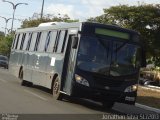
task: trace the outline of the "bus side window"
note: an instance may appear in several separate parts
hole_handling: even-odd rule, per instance
[[[16,41],[15,48],[16,49],[17,49],[19,40],[20,35],[19,33]]]
[[[23,45],[22,50],[26,50],[27,45],[29,38],[31,34],[32,33],[26,33],[26,34]]]
[[[20,34],[18,45],[17,48],[18,51],[20,49],[21,41],[22,41],[23,33]]]
[[[29,50],[30,51],[34,51],[34,49],[37,37],[39,36],[38,33],[39,32],[34,32],[36,33],[33,33],[30,45]]]
[[[54,46],[57,36],[58,32],[56,31],[52,31],[50,35],[50,41],[48,47],[47,52],[53,52],[54,48]]]
[[[33,33],[29,33],[31,34],[29,35],[27,45],[26,50],[29,50],[30,46]]]
[[[41,32],[38,32],[37,34],[36,43],[35,41],[34,51],[37,51],[38,49],[41,37]]]
[[[53,52],[57,52],[57,49],[59,41],[59,37],[61,33],[61,29],[59,32],[58,30],[58,34],[57,32],[55,43],[53,48]]]
[[[44,51],[44,47],[46,38],[48,33],[48,31],[43,31],[41,35],[41,36],[37,50],[37,51],[42,52]]]
[[[20,50],[22,50],[24,44],[25,36],[26,38],[26,33],[23,33],[22,39],[20,47]]]
[[[61,53],[65,52],[64,51],[65,46],[67,37],[68,30],[66,30],[65,33],[63,44],[62,46]]]
[[[17,34],[15,34],[14,39],[12,45],[12,49],[14,49],[15,43],[17,38]]]
[[[49,31],[46,38],[44,50],[46,52],[48,48],[50,42],[51,36],[51,31]]]
[[[66,35],[67,31],[66,30],[62,30],[60,33],[58,38],[57,41],[56,51],[54,52],[61,53],[62,53],[63,50],[61,49],[64,49],[64,45],[66,40]]]

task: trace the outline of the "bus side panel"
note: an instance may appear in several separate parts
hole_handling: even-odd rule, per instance
[[[11,51],[10,57],[9,70],[14,76],[19,77],[19,69],[20,67],[18,61],[19,57],[19,53],[16,51]]]
[[[45,53],[36,53],[34,57],[33,69],[32,78],[32,82],[37,85],[40,85],[45,87],[46,85],[45,86],[46,82],[45,84],[46,76],[46,72],[47,74],[46,69],[47,59],[48,55]]]
[[[55,54],[49,53],[47,63],[46,70],[47,74],[46,79],[45,81],[46,85],[47,88],[51,88],[52,86],[52,82],[53,76],[54,74],[58,74],[60,80],[61,78],[63,65],[64,59],[64,54]]]
[[[10,73],[16,76],[15,70],[14,57],[15,51],[13,50],[11,50],[9,61],[9,69]]]
[[[23,71],[23,79],[28,81],[32,82],[32,78],[31,80],[32,76],[32,72],[33,72],[31,64],[33,62],[32,53],[26,52],[24,56],[24,62],[23,66],[24,64]]]

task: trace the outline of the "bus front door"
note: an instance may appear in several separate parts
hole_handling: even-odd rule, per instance
[[[63,71],[62,76],[62,87],[64,87],[60,90],[62,90],[69,95],[71,95],[72,85],[72,81],[74,69],[75,61],[75,57],[76,49],[73,49],[72,46],[73,41],[72,40],[72,36],[75,36],[73,35],[69,35],[69,37],[67,47],[65,56],[64,61]]]

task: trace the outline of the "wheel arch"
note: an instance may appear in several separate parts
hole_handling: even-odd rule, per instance
[[[59,77],[58,73],[55,73],[53,76],[51,86],[51,91],[53,88],[53,84],[56,78]]]
[[[23,66],[20,66],[18,77],[20,77],[20,74],[23,69]]]

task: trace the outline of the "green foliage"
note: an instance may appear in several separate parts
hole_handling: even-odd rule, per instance
[[[43,20],[39,19],[34,19],[36,20],[29,19],[25,19],[22,24],[21,27],[24,28],[32,27],[36,27],[41,23],[47,22],[51,22],[51,20],[49,19],[41,19]]]
[[[8,56],[9,56],[10,52],[11,44],[12,46],[13,35],[9,35],[5,37],[3,36],[4,37],[0,37],[0,54],[2,54]]]
[[[93,18],[88,19],[88,21],[94,22],[98,22],[106,24],[115,24],[120,26],[126,28],[132,29],[138,31],[141,35],[141,40],[144,45],[147,52],[147,58],[151,58],[152,57],[154,58],[152,62],[159,66],[160,64],[159,58],[160,56],[160,6],[159,4],[155,5],[149,4],[145,4],[143,5],[137,6],[133,6],[121,5],[112,7],[108,9],[104,9],[104,14],[100,16]]]
[[[5,36],[4,32],[0,31],[0,37],[1,37]]]
[[[80,20],[72,20],[66,15],[62,16],[64,17],[59,17],[51,15],[46,15],[48,16],[44,15],[46,16],[41,19],[37,16],[35,17],[33,14],[34,17],[27,19],[25,19],[22,23],[21,27],[24,28],[33,27],[37,27],[40,23],[53,22],[66,22],[70,23],[71,22],[77,22]],[[54,16],[52,17],[47,17],[49,16]]]

